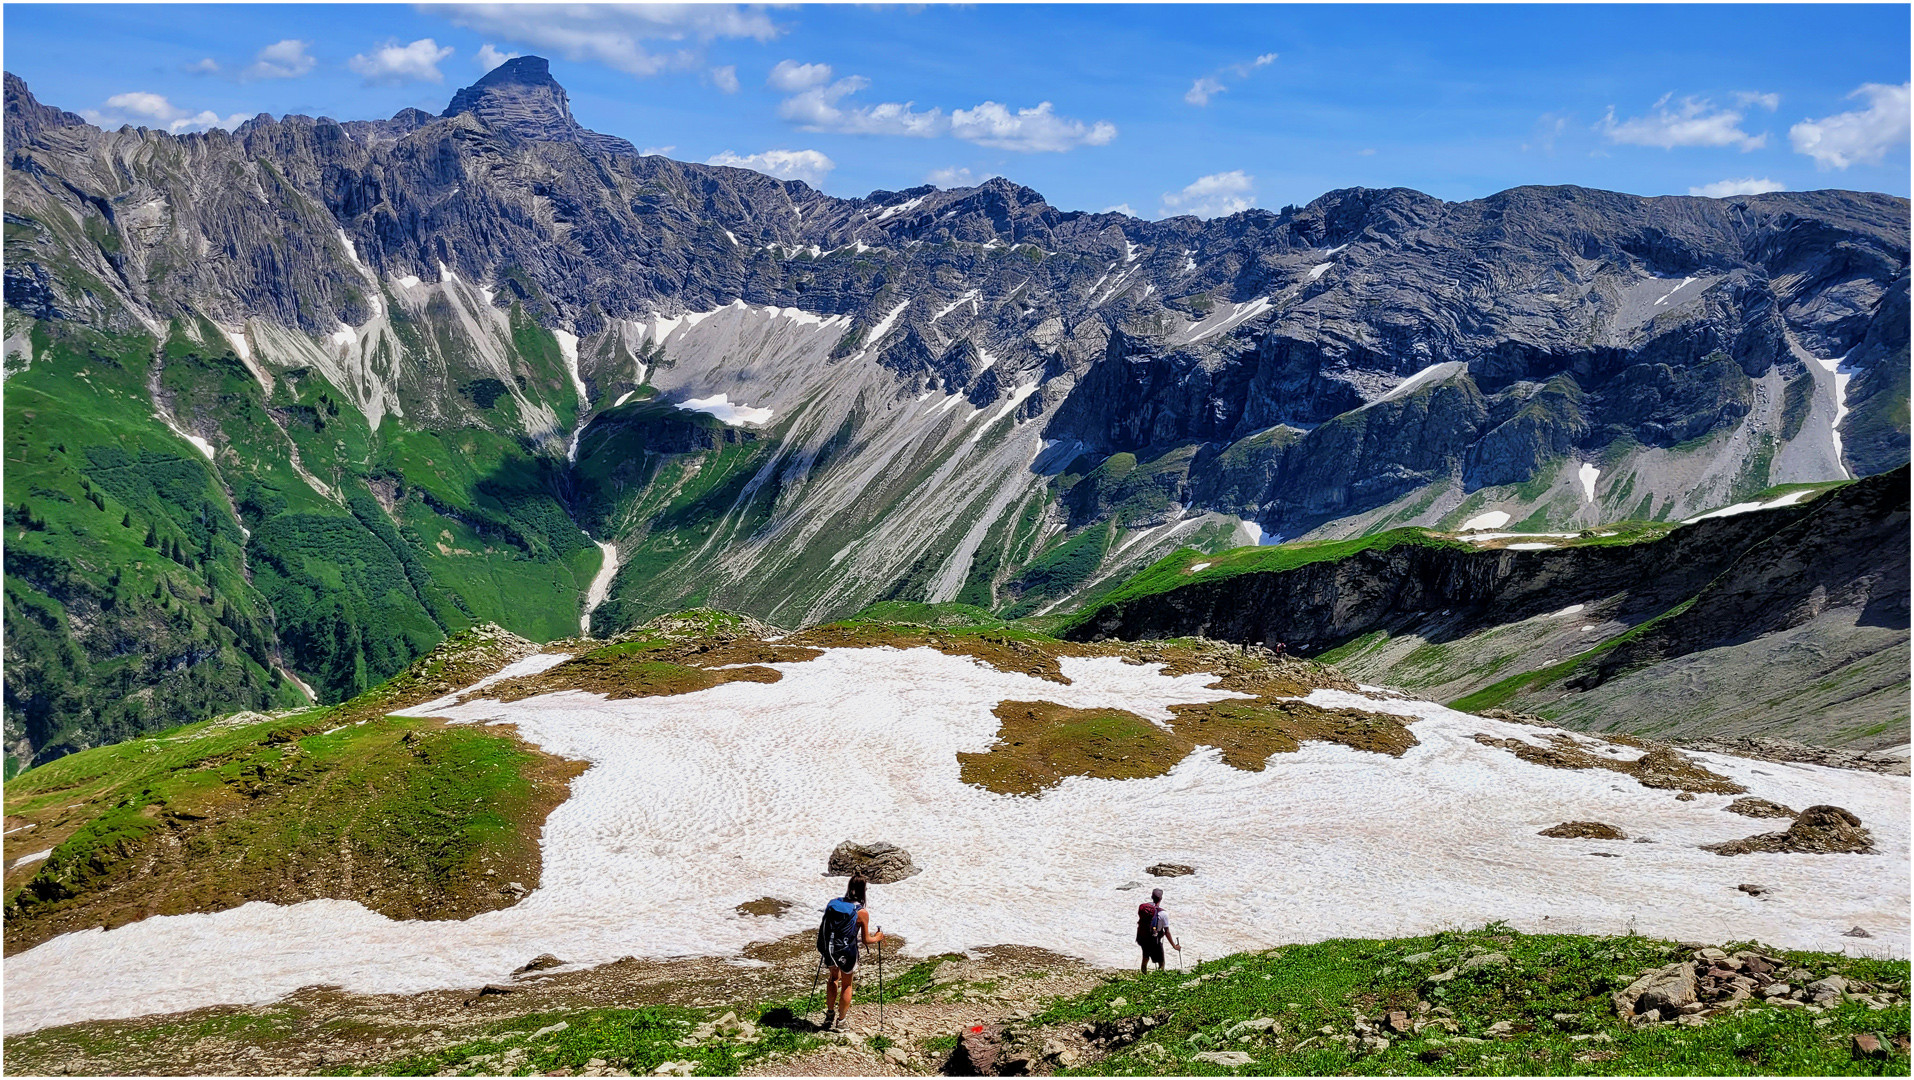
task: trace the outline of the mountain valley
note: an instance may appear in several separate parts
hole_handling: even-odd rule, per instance
[[[521,56],[458,93],[442,117],[412,109],[381,121],[259,116],[228,134],[96,129],[6,77],[6,741],[10,771],[221,713],[341,702],[376,687],[451,635],[488,621],[535,642],[616,633],[678,609],[708,604],[792,628],[843,618],[876,603],[952,604],[1053,629],[1100,611],[1168,559],[1183,567],[1247,545],[1364,541],[1412,528],[1440,537],[1604,531],[1645,538],[1723,507],[1890,472],[1907,461],[1907,201],[1842,191],[1648,199],[1577,188],[1521,188],[1458,204],[1403,189],[1334,191],[1307,205],[1206,220],[1062,212],[1009,180],[834,199],[798,182],[650,156],[578,126],[544,59]],[[1335,654],[1363,676],[1463,698],[1490,686],[1442,672],[1490,665],[1506,677],[1551,671],[1495,701],[1594,729],[1631,729],[1658,670],[1685,686],[1717,678],[1690,668],[1731,647],[1730,672],[1845,642],[1814,677],[1857,679],[1791,711],[1760,715],[1773,694],[1688,710],[1694,734],[1758,732],[1887,748],[1907,742],[1905,545],[1846,577],[1900,585],[1740,641],[1705,606],[1603,656],[1637,674],[1552,672],[1570,643],[1525,639],[1412,676],[1393,644]],[[1462,628],[1411,627],[1380,608],[1289,639],[1347,651],[1378,626],[1440,645]],[[1606,642],[1669,610],[1636,597],[1605,613]]]

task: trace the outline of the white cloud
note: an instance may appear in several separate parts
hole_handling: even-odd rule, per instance
[[[867,77],[852,75],[830,81],[833,69],[823,64],[801,64],[786,59],[773,68],[767,80],[770,86],[794,92],[778,105],[778,116],[809,131],[923,137],[952,136],[982,145],[1025,152],[1062,151],[1085,145],[1103,145],[1117,136],[1116,126],[1104,120],[1092,124],[1056,115],[1050,102],[1014,112],[995,101],[986,101],[970,109],[954,109],[947,117],[941,108],[916,111],[912,102],[855,105],[844,100],[872,85]]]
[[[1373,156],[1378,152],[1375,148],[1364,148],[1355,151],[1356,156],[1368,157]]]
[[[1769,93],[1746,91],[1736,92],[1733,96],[1737,104],[1743,107],[1754,106],[1759,106],[1770,112],[1777,110],[1781,99],[1779,93]]]
[[[670,70],[695,70],[701,67],[706,44],[718,39],[751,39],[766,43],[779,35],[780,29],[764,11],[728,4],[473,4],[427,5],[420,10],[445,16],[457,25],[578,62],[597,62],[636,76],[651,76]],[[655,50],[649,42],[672,42],[670,47]]]
[[[1127,216],[1134,217],[1138,216],[1129,204],[1125,202],[1106,207],[1100,212],[1103,213],[1119,213]]]
[[[1216,79],[1205,76],[1197,78],[1184,96],[1185,102],[1199,106],[1206,106],[1213,95],[1227,91],[1227,87]]]
[[[639,151],[640,156],[667,156],[676,149],[675,145],[667,145],[663,146],[656,146],[646,147]]]
[[[1849,98],[1864,98],[1869,102],[1866,109],[1836,114],[1819,120],[1805,120],[1791,127],[1789,134],[1794,151],[1814,158],[1819,168],[1845,169],[1855,163],[1879,164],[1889,149],[1909,141],[1910,83],[1897,86],[1868,83],[1849,94]]]
[[[1259,55],[1250,62],[1233,65],[1230,69],[1240,78],[1248,77],[1254,70],[1270,65],[1277,60],[1279,54],[1272,52]]]
[[[849,76],[828,85],[814,85],[780,102],[778,116],[811,131],[863,134],[879,134],[933,137],[943,134],[949,127],[940,109],[913,111],[911,102],[885,103],[869,106],[839,107],[840,100],[867,87],[870,81],[860,76]]]
[[[107,98],[101,110],[82,110],[82,116],[91,123],[104,129],[114,129],[126,124],[163,129],[175,134],[203,131],[216,127],[231,130],[248,119],[248,114],[234,114],[223,119],[209,109],[195,113],[176,107],[163,95],[136,90]]]
[[[305,52],[311,43],[295,39],[285,39],[265,47],[257,53],[252,64],[242,72],[242,78],[253,79],[295,78],[308,74],[316,65],[316,59]]]
[[[1195,79],[1191,87],[1183,96],[1187,103],[1201,107],[1206,106],[1214,95],[1228,91],[1228,87],[1215,77],[1203,76]],[[1239,79],[1246,79],[1257,70],[1273,63],[1278,59],[1278,53],[1271,52],[1262,54],[1247,62],[1227,65],[1221,70],[1231,72]]]
[[[926,177],[926,181],[940,188],[947,189],[974,186],[1001,174],[993,173],[977,174],[967,167],[953,167],[933,170]]]
[[[728,150],[707,159],[707,164],[749,169],[787,180],[801,180],[816,186],[835,168],[835,162],[822,152],[807,150],[770,150],[750,155],[740,155]]]
[[[474,57],[475,65],[483,72],[488,73],[507,61],[518,57],[522,54],[515,52],[502,52],[489,42],[482,45]]]
[[[402,46],[391,40],[368,54],[355,55],[347,61],[348,68],[361,76],[367,85],[397,85],[414,82],[443,83],[443,76],[437,65],[451,56],[455,50],[451,47],[440,47],[432,38],[424,38]]]
[[[1180,191],[1162,195],[1161,216],[1192,214],[1205,219],[1244,211],[1254,205],[1256,195],[1253,189],[1254,178],[1240,169],[1203,176]]]
[[[1117,135],[1116,126],[1104,120],[1092,124],[1056,115],[1050,102],[1043,102],[1034,108],[1018,110],[1014,114],[1006,107],[993,101],[986,101],[972,109],[955,109],[951,115],[951,133],[959,138],[982,145],[1024,152],[1062,152],[1081,146],[1105,145]]]
[[[737,92],[740,88],[735,65],[728,65],[720,67],[714,67],[710,69],[710,75],[715,86],[723,92],[728,94]]]
[[[772,68],[767,78],[767,84],[785,93],[794,93],[826,84],[831,80],[833,70],[829,64],[801,64],[786,58]]]
[[[187,72],[202,74],[218,74],[222,69],[218,62],[209,57],[202,59],[186,68]]]
[[[1759,178],[1750,177],[1739,179],[1726,179],[1696,187],[1689,188],[1689,195],[1719,198],[1787,190],[1786,185],[1768,178]]]
[[[1684,98],[1678,107],[1668,108],[1672,95],[1663,95],[1649,115],[1617,122],[1613,105],[1597,127],[1611,142],[1671,149],[1675,147],[1737,147],[1745,152],[1761,148],[1766,142],[1766,134],[1751,136],[1740,128],[1742,112],[1716,108],[1709,99]]]

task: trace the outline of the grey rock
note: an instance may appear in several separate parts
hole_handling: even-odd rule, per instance
[[[888,884],[904,880],[921,872],[904,849],[886,842],[862,844],[847,840],[836,847],[829,858],[826,874],[832,876],[848,876],[861,874],[874,884]]]
[[[1158,877],[1173,877],[1193,875],[1197,872],[1194,867],[1182,864],[1168,863],[1159,863],[1146,868],[1146,873]]]

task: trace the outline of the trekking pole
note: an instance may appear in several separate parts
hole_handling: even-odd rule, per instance
[[[885,1001],[884,976],[884,960],[883,943],[881,939],[877,944],[878,958],[879,990],[880,1035],[884,1035],[885,1031],[884,1009]],[[881,926],[878,926],[878,934],[882,934]]]
[[[821,954],[817,967],[814,971],[814,977],[812,990],[810,995],[807,995],[807,1015],[810,1010],[810,1003],[816,996],[818,984],[821,978],[824,966],[825,965]]]

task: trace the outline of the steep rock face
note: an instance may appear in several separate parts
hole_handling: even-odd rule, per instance
[[[1907,742],[1908,578],[1908,471],[1906,465],[1795,505],[1697,521],[1654,541],[1545,550],[1473,550],[1407,544],[1275,571],[1200,581],[1100,607],[1069,631],[1072,638],[1144,638],[1199,634],[1235,641],[1276,642],[1327,656],[1357,677],[1455,698],[1458,707],[1478,709],[1507,704],[1577,726],[1685,736],[1764,735],[1887,747]]]
[[[573,120],[565,90],[551,77],[547,59],[529,56],[509,59],[472,85],[457,92],[442,116],[450,118],[469,111],[486,127],[531,140],[575,142],[595,152],[616,154],[636,154],[636,149],[627,141],[589,131]]]
[[[1156,222],[1060,210],[1011,180],[838,199],[754,172],[671,161],[579,127],[545,61],[525,56],[459,92],[441,117],[410,108],[385,121],[259,116],[234,132],[98,131],[6,79],[8,399],[45,416],[100,413],[84,445],[114,436],[194,470],[230,509],[229,569],[331,567],[376,534],[391,563],[332,597],[329,571],[268,577],[250,662],[338,695],[378,674],[343,663],[356,649],[389,665],[470,619],[494,618],[529,636],[570,624],[598,553],[577,526],[620,549],[620,572],[594,626],[631,625],[680,603],[724,603],[790,625],[852,612],[878,597],[971,601],[1021,613],[1054,609],[1187,542],[1213,549],[1275,535],[1346,536],[1387,524],[1450,525],[1492,511],[1533,528],[1686,517],[1774,484],[1885,469],[1906,459],[1906,200],[1840,191],[1658,200],[1573,188],[1523,188],[1460,204],[1401,189],[1333,191],[1305,207]],[[139,567],[136,601],[173,612],[150,568],[80,521],[35,535],[53,556],[86,549],[88,565]],[[86,470],[27,457],[8,474],[10,514],[57,488],[77,506]],[[13,571],[8,578],[44,608],[48,657],[73,639],[51,593]],[[196,501],[149,506],[158,544],[203,514]],[[405,596],[403,630],[369,622],[385,594]],[[244,598],[203,564],[194,595]],[[728,430],[666,418],[694,401]],[[10,411],[27,441],[68,441]]]

